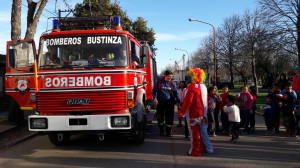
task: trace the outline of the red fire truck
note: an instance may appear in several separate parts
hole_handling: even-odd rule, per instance
[[[101,141],[107,131],[119,131],[127,134],[134,143],[139,144],[143,143],[145,136],[145,130],[147,119],[153,100],[151,92],[156,78],[156,63],[147,43],[140,43],[129,31],[122,30],[120,17],[102,16],[104,17],[86,17],[82,18],[68,17],[61,17],[53,20],[53,29],[45,33],[40,37],[39,48],[36,55],[35,43],[32,39],[7,42],[7,50],[5,84],[5,92],[14,99],[16,106],[22,110],[34,110],[37,114],[29,116],[28,122],[30,131],[38,131],[47,132],[51,142],[56,145],[64,145],[69,141],[72,134],[76,132],[89,131],[97,133]],[[112,28],[107,29],[108,25]]]

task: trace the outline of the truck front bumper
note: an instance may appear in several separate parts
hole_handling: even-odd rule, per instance
[[[33,115],[29,116],[28,122],[30,131],[78,131],[101,130],[122,130],[131,129],[131,115],[129,114],[112,114],[108,115],[91,115],[69,116],[47,116]]]

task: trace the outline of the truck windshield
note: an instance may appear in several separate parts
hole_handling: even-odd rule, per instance
[[[100,35],[96,36],[77,36],[67,37],[63,36],[51,38],[45,38],[41,40],[41,47],[39,55],[39,69],[52,69],[71,68],[69,69],[78,68],[91,68],[114,67],[122,67],[127,66],[127,57],[126,40],[125,36],[117,35]]]

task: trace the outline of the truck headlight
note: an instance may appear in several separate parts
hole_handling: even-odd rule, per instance
[[[129,127],[129,117],[127,116],[112,116],[111,119],[111,126],[114,127]]]
[[[48,123],[46,118],[30,118],[30,129],[47,129],[48,127]]]

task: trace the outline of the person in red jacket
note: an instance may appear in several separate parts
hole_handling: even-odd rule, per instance
[[[236,99],[239,102],[240,114],[241,119],[240,126],[244,128],[244,130],[240,133],[245,134],[249,133],[250,116],[250,112],[253,104],[253,98],[249,92],[248,87],[243,85],[241,93],[237,94]]]
[[[204,101],[202,97],[202,93],[200,85],[205,79],[205,74],[203,70],[199,68],[191,68],[188,72],[189,77],[190,75],[191,82],[189,86],[188,87],[188,91],[184,99],[183,105],[182,106],[178,113],[181,117],[185,115],[188,110],[189,110],[189,122],[190,126],[191,144],[191,148],[189,152],[188,151],[188,155],[195,156],[202,156],[202,153],[205,152],[205,146],[202,140],[200,132],[200,128],[201,120],[203,119],[204,115],[205,106]]]

